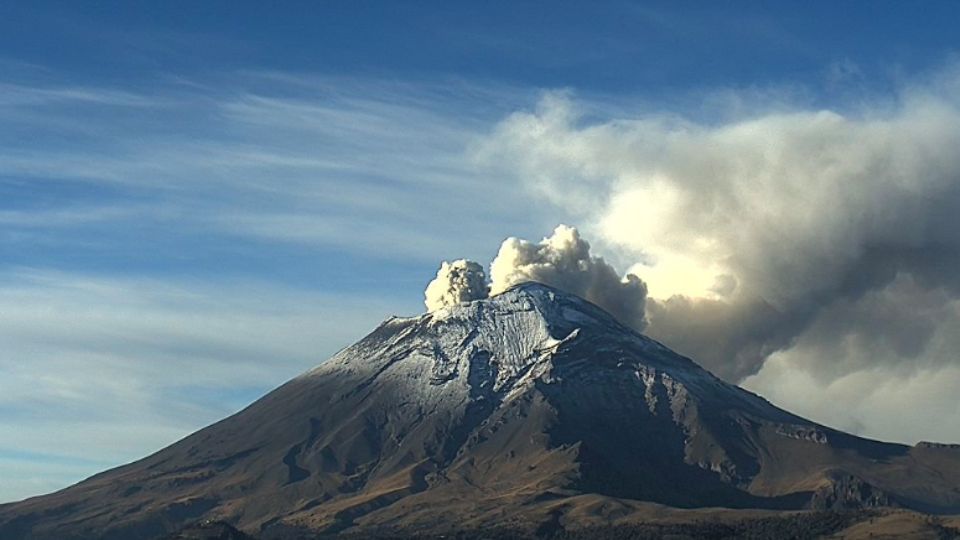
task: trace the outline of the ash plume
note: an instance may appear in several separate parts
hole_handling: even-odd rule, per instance
[[[645,305],[647,291],[646,284],[632,273],[622,276],[601,257],[591,254],[589,243],[583,239],[577,229],[561,224],[554,231],[552,235],[536,243],[512,237],[503,242],[496,257],[491,264],[491,294],[498,294],[517,284],[529,281],[536,281],[575,294],[600,306],[628,325],[640,331],[646,326]]]
[[[442,263],[435,279],[430,282],[425,291],[425,306],[430,311],[502,293],[515,285],[532,281],[549,285],[584,298],[605,309],[625,324],[642,332],[646,324],[645,307],[647,289],[645,283],[633,274],[620,275],[615,268],[601,257],[591,254],[590,244],[583,239],[576,228],[561,224],[547,237],[536,243],[513,237],[507,238],[501,245],[497,255],[490,265],[490,284],[486,284],[486,276],[480,263],[464,259]]]
[[[473,261],[462,259],[451,262],[443,262],[434,280],[429,283],[425,291],[425,304],[428,311],[433,311],[445,307],[488,297],[488,288],[484,271],[481,265]]]
[[[950,348],[960,330],[960,146],[960,67],[949,66],[938,73],[839,110],[817,109],[776,98],[728,92],[719,98],[728,106],[718,120],[706,121],[676,113],[642,110],[612,113],[601,104],[575,100],[568,94],[547,94],[534,109],[508,115],[477,148],[476,157],[522,183],[534,194],[584,225],[597,246],[634,259],[628,270],[650,285],[644,302],[645,332],[730,381],[742,383],[771,397],[807,396],[783,403],[805,414],[816,401],[832,403],[837,424],[903,440],[932,427],[931,417],[905,419],[893,434],[878,411],[948,393],[947,382],[960,378],[960,348]],[[928,381],[913,394],[899,390],[874,399],[885,381]],[[947,401],[930,404],[930,410],[956,410]],[[533,248],[519,243],[515,251],[525,253]],[[952,429],[960,436],[959,420]]]

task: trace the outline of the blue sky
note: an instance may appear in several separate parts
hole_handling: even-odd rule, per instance
[[[423,290],[441,260],[465,256],[488,262],[504,237],[539,238],[563,221],[592,229],[605,256],[623,269],[643,259],[643,252],[603,234],[596,213],[542,194],[525,161],[498,149],[517,114],[549,114],[551,96],[579,104],[578,122],[587,125],[655,115],[707,128],[780,111],[834,111],[854,115],[896,107],[915,85],[942,88],[956,68],[958,5],[952,2],[608,2],[41,2],[0,3],[0,344],[0,502],[54,490],[108,467],[140,457],[238,408],[358,338],[388,315],[421,312]],[[556,176],[591,176],[591,166],[571,165]]]

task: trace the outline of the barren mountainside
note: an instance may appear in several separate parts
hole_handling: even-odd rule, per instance
[[[221,520],[259,537],[284,537],[296,532],[431,531],[524,525],[539,508],[555,521],[572,509],[614,516],[648,503],[682,508],[825,509],[897,506],[933,513],[960,512],[960,448],[926,443],[913,447],[867,440],[824,427],[777,408],[760,397],[718,379],[690,360],[623,326],[593,304],[543,285],[527,283],[494,297],[414,317],[389,319],[362,340],[235,414],[137,462],[98,475],[59,492],[0,507],[0,539],[155,538],[201,520]]]

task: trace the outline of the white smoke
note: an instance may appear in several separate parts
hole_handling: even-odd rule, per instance
[[[591,254],[589,243],[583,239],[577,229],[566,225],[559,225],[550,236],[537,243],[512,237],[504,241],[491,265],[491,282],[488,288],[483,268],[477,262],[462,259],[452,262],[443,262],[434,280],[430,282],[425,292],[425,305],[429,311],[502,293],[515,285],[527,282],[538,282],[579,296],[603,308],[623,323],[640,331],[645,327],[646,284],[632,273],[621,277],[614,267],[600,257]]]
[[[603,247],[636,256],[629,270],[651,284],[646,303],[647,333],[731,381],[742,382],[772,398],[816,394],[806,380],[822,388],[850,388],[848,381],[870,381],[855,392],[819,393],[832,411],[858,411],[855,417],[840,419],[841,412],[823,414],[821,421],[864,425],[864,431],[902,440],[939,431],[932,416],[904,414],[902,423],[917,429],[887,431],[884,416],[868,406],[886,399],[872,393],[906,380],[923,379],[926,385],[900,386],[897,403],[904,406],[956,392],[952,384],[960,370],[960,345],[949,336],[960,335],[960,156],[960,69],[955,69],[847,110],[821,110],[779,102],[764,110],[747,96],[731,96],[739,105],[711,121],[639,109],[631,114],[613,113],[601,104],[579,103],[562,94],[547,95],[534,110],[510,114],[477,149],[478,160],[496,165],[498,174],[515,177],[537,195],[582,222]],[[956,410],[956,398],[951,397],[929,410]]]
[[[582,239],[577,229],[561,224],[555,230],[552,235],[537,243],[511,237],[503,242],[496,257],[491,265],[491,294],[497,294],[519,283],[534,281],[549,285],[584,298],[605,309],[624,323],[642,331],[645,325],[645,314],[646,284],[632,273],[621,278],[619,273],[601,257],[591,255],[589,243]]]
[[[486,277],[482,266],[476,262],[464,259],[460,259],[452,262],[443,262],[437,274],[436,278],[429,283],[425,291],[425,304],[429,312],[445,307],[488,297],[488,287],[486,283]]]
[[[521,177],[538,194],[582,219],[605,245],[636,254],[637,264],[628,269],[649,283],[652,299],[647,302],[648,332],[736,382],[757,372],[771,353],[792,346],[833,301],[885,287],[898,272],[916,273],[928,287],[960,288],[959,273],[948,271],[960,256],[960,232],[955,218],[960,212],[960,128],[959,76],[951,76],[927,88],[904,91],[896,103],[848,112],[783,108],[714,125],[663,114],[585,122],[584,108],[564,95],[548,95],[535,111],[513,114],[501,123],[479,152]]]

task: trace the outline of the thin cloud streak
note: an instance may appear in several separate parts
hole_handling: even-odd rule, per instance
[[[477,168],[465,150],[515,98],[506,91],[457,83],[404,83],[266,73],[216,74],[205,80],[175,80],[149,88],[95,87],[56,82],[56,73],[44,72],[41,83],[3,79],[0,111],[0,248],[11,254],[0,267],[0,373],[0,408],[4,413],[0,450],[50,454],[83,461],[96,455],[98,466],[77,465],[85,474],[141,456],[227,414],[356,340],[388,315],[419,311],[417,295],[429,274],[416,278],[395,270],[457,253],[484,254],[488,233],[504,237],[538,218],[523,199],[501,196],[513,187]],[[327,258],[351,262],[350,282],[325,283],[314,271],[341,272]],[[0,487],[0,501],[28,494],[28,478]],[[268,264],[283,264],[270,283],[257,281]],[[363,282],[370,292],[336,292]],[[78,477],[65,472],[58,488]],[[411,302],[395,290],[403,282]]]
[[[107,462],[116,465],[144,455],[232,412],[276,385],[324,360],[338,349],[358,339],[357,328],[372,329],[380,319],[402,307],[381,298],[315,293],[251,282],[187,282],[80,275],[23,269],[0,276],[0,339],[5,345],[0,357],[0,410],[4,411],[0,433],[0,452],[41,453],[79,460],[95,458],[96,464],[75,468],[91,475]],[[0,497],[5,500],[25,494],[5,485]]]
[[[162,224],[258,240],[269,239],[312,245],[325,244],[376,253],[386,245],[402,245],[404,237],[444,238],[434,232],[447,225],[468,236],[479,236],[491,220],[502,222],[505,228],[528,212],[521,200],[503,199],[498,193],[513,187],[477,168],[464,151],[493,119],[463,116],[462,110],[490,110],[489,104],[474,108],[462,100],[489,99],[437,88],[354,82],[351,93],[321,79],[285,77],[286,87],[278,86],[275,77],[250,75],[232,81],[233,90],[204,88],[202,93],[179,84],[161,97],[111,89],[33,88],[17,84],[18,93],[35,100],[0,102],[0,120],[7,124],[0,136],[10,141],[0,153],[0,174],[18,181],[34,193],[53,182],[108,189],[118,198],[117,207],[128,201],[132,209]],[[30,225],[17,208],[9,208],[0,217],[23,227]],[[45,211],[93,215],[101,209],[79,208],[71,201],[71,207]],[[271,80],[270,94],[243,89],[261,87],[263,77]],[[349,239],[337,238],[335,231],[353,225]],[[163,213],[148,206],[187,210]],[[447,100],[429,102],[422,95]],[[122,208],[117,208],[117,222],[122,221]],[[454,249],[452,241],[438,248]],[[413,255],[425,257],[430,248]]]

